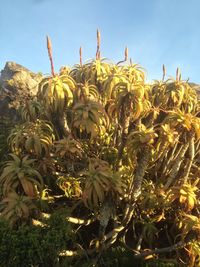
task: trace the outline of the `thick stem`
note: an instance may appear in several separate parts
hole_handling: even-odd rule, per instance
[[[175,250],[183,248],[186,244],[185,242],[181,241],[169,247],[161,248],[157,248],[153,250],[141,252],[139,253],[137,253],[133,256],[136,258],[142,258],[152,255],[158,254],[171,252]]]
[[[200,150],[199,148],[200,144],[200,140],[198,140],[195,145],[195,151],[196,149],[195,156],[195,157],[199,154]]]
[[[144,148],[144,153],[138,163],[138,165],[136,169],[132,184],[130,187],[129,200],[130,200],[132,204],[128,203],[125,209],[124,213],[124,217],[121,223],[122,224],[118,226],[106,235],[105,237],[106,241],[109,237],[112,237],[109,243],[112,244],[116,239],[118,234],[123,231],[132,218],[135,205],[136,202],[141,193],[142,182],[149,162],[151,153],[150,151],[150,147],[146,146],[148,147]]]
[[[167,175],[171,165],[172,165],[172,163],[179,154],[183,146],[184,145],[180,146],[180,149],[179,146],[177,150],[178,143],[175,143],[175,144],[171,153],[172,154],[167,155],[165,158],[165,160],[163,164],[164,167],[162,171],[163,175]]]
[[[112,197],[108,195],[105,199],[100,209],[100,220],[99,235],[100,239],[102,239],[105,233],[105,231],[109,221],[113,214],[114,204],[111,198]]]
[[[123,131],[121,137],[121,141],[118,151],[117,161],[116,165],[116,169],[117,171],[122,163],[122,159],[124,148],[126,144],[126,138],[127,136],[124,130]]]
[[[186,152],[187,152],[189,145],[190,144],[185,144],[182,148],[172,167],[170,174],[164,187],[164,190],[167,190],[173,182],[176,177],[177,174],[180,168],[182,162],[184,158]]]
[[[130,121],[130,117],[128,116],[126,116],[126,109],[125,105],[122,105],[121,110],[121,117],[123,118],[123,122],[121,122],[123,126],[122,127],[121,141],[118,151],[118,156],[116,165],[116,169],[118,170],[122,162],[122,158],[124,149],[126,144],[126,141],[129,129]],[[121,118],[120,119],[121,121]]]
[[[194,141],[195,140],[194,135],[192,135],[189,141],[189,157],[188,162],[185,169],[184,176],[184,183],[186,183],[188,179],[190,172],[193,162],[195,154],[195,150]]]
[[[137,166],[133,180],[133,182],[130,191],[133,202],[136,202],[141,193],[141,189],[143,180],[146,170],[147,169],[151,154],[150,147],[146,146],[144,149],[140,159]]]
[[[166,140],[160,144],[159,149],[156,154],[155,157],[154,162],[159,161],[163,159],[167,152],[168,149],[169,151],[169,144]]]
[[[59,124],[59,125],[61,128],[63,133],[61,133],[65,136],[67,136],[70,132],[70,131],[67,120],[65,113],[64,111],[62,115],[63,116],[60,116],[58,120]]]
[[[102,244],[104,244],[104,248],[106,246],[108,248],[116,241],[119,233],[121,233],[126,230],[127,226],[131,219],[132,218],[135,205],[134,203],[133,205],[127,204],[126,209],[125,207],[124,217],[121,222],[120,224],[116,224],[113,230],[112,230],[105,235],[103,237],[101,240]]]
[[[124,213],[124,217],[122,221],[123,226],[124,225],[127,225],[130,221],[133,215],[134,208],[137,200],[141,193],[141,189],[143,180],[146,170],[147,169],[151,154],[150,147],[146,146],[143,151],[144,153],[142,154],[137,166],[134,176],[133,174],[131,185],[130,183],[129,195],[128,200],[129,198],[129,203],[127,203]]]

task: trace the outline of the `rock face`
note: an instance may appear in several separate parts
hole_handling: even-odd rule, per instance
[[[43,76],[40,74],[36,74],[32,72],[26,68],[14,62],[7,62],[4,68],[1,72],[0,77],[0,117],[4,116],[8,116],[15,120],[16,114],[15,109],[22,103],[27,99],[28,99],[32,96],[35,96],[38,90],[38,83],[42,80]]]
[[[30,95],[35,95],[37,92],[38,88],[38,84],[41,80],[42,79],[42,75],[33,73],[24,67],[14,62],[7,62],[4,68],[1,72],[0,79],[0,86],[6,93],[10,93],[13,95],[25,95],[23,96]]]

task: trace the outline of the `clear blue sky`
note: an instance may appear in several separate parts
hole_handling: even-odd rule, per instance
[[[125,0],[123,1],[113,0],[0,0],[0,70],[4,67],[6,61],[14,61],[36,72],[40,71],[44,73],[50,73],[50,68],[46,48],[46,35],[50,35],[53,45],[53,53],[56,71],[58,71],[61,65],[67,65],[71,66],[77,63],[79,59],[78,52],[80,45],[83,47],[83,60],[94,58],[96,47],[96,29],[99,28],[101,32],[102,42],[101,49],[103,57],[107,57],[115,62],[123,58],[125,45],[129,47],[129,54],[132,58],[134,62],[140,63],[147,71],[148,75],[148,80],[159,79],[162,75],[162,64],[166,64],[167,74],[170,76],[175,75],[176,67],[180,67],[184,79],[190,78],[190,81],[200,83],[200,0]]]

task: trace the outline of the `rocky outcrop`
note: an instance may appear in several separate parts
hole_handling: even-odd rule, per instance
[[[36,74],[32,72],[26,68],[14,62],[7,62],[4,68],[1,72],[0,77],[0,116],[11,114],[13,115],[14,109],[17,107],[27,99],[31,97],[35,96],[38,90],[38,85],[41,80],[43,76],[40,74]]]
[[[38,88],[38,84],[41,80],[42,79],[42,75],[34,73],[22,66],[14,62],[7,62],[4,68],[1,72],[0,79],[0,87],[7,92],[9,92],[13,94],[34,95],[37,93]]]

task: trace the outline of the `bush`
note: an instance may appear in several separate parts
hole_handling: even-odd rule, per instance
[[[66,222],[63,216],[56,214],[47,222],[47,227],[33,226],[35,225],[27,226],[28,225],[22,226],[18,229],[10,229],[5,221],[0,220],[0,267],[30,267],[28,266],[41,267],[59,266],[59,260],[58,255],[59,251],[65,249],[69,243],[72,237],[72,232],[70,226]]]

